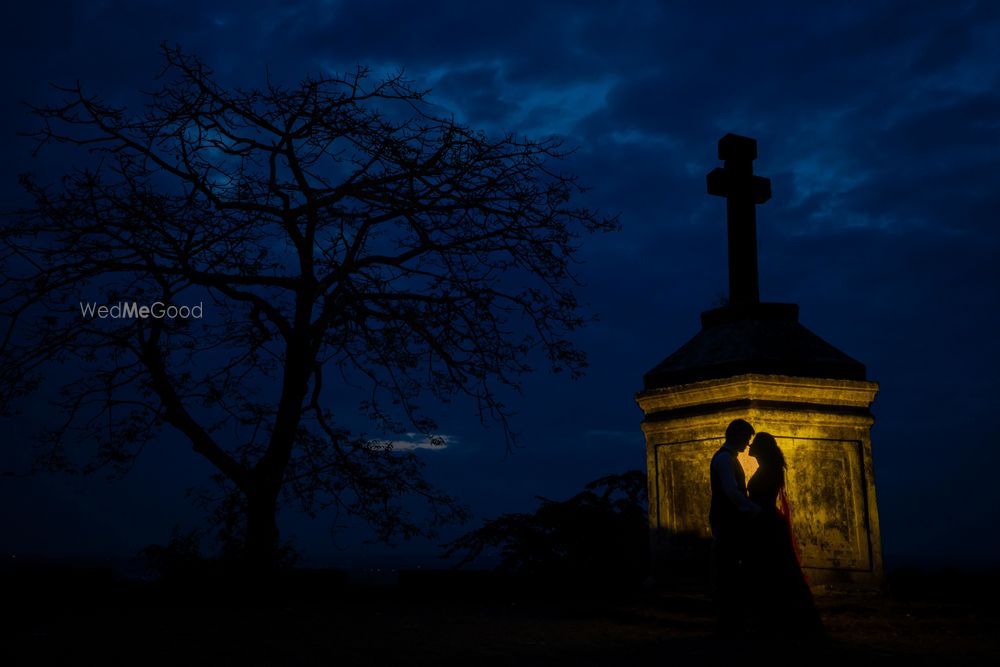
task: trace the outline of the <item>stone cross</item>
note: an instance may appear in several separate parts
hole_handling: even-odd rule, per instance
[[[753,174],[753,162],[757,157],[757,143],[755,139],[729,133],[718,141],[718,158],[724,161],[724,167],[715,169],[707,175],[708,194],[727,197],[728,260],[729,264],[729,292],[730,304],[734,305],[759,303],[759,293],[755,206],[767,202],[771,196],[771,180]]]

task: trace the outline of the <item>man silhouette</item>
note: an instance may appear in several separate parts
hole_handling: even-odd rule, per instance
[[[710,462],[711,502],[709,520],[714,540],[714,586],[720,630],[725,633],[739,632],[742,628],[741,600],[747,573],[743,572],[743,566],[747,527],[750,519],[761,512],[761,508],[748,499],[744,472],[737,455],[746,449],[755,432],[754,428],[745,420],[737,419],[730,423],[726,430],[724,444],[715,454]]]

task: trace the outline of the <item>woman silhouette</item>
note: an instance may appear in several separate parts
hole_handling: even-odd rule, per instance
[[[748,571],[751,577],[751,599],[749,603],[752,618],[759,624],[762,630],[770,633],[796,636],[822,634],[823,628],[812,595],[802,571],[791,527],[790,509],[785,493],[785,470],[787,466],[783,453],[772,435],[762,432],[757,434],[747,453],[758,461],[759,467],[747,483],[748,495],[763,511],[750,533],[750,543],[748,547]]]

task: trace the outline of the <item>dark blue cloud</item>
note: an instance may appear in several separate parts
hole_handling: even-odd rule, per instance
[[[583,240],[582,297],[602,319],[577,337],[592,361],[588,377],[575,383],[542,375],[527,380],[522,398],[512,397],[526,448],[504,458],[502,438],[458,405],[437,416],[443,431],[459,438],[446,452],[422,452],[435,479],[468,498],[480,516],[530,507],[533,495],[566,496],[592,476],[643,464],[640,416],[632,398],[644,372],[698,331],[698,315],[727,289],[723,203],[705,194],[704,174],[716,165],[715,141],[727,131],[759,138],[758,172],[773,179],[774,198],[758,211],[762,296],[801,304],[803,323],[865,364],[882,389],[876,401],[875,460],[887,552],[1000,556],[998,540],[983,542],[976,528],[995,518],[991,472],[1000,461],[991,444],[1000,360],[994,335],[998,328],[1000,169],[1000,6],[985,2],[756,3],[562,2],[127,2],[21,3],[3,8],[3,73],[8,90],[0,111],[3,127],[26,129],[21,100],[53,100],[45,82],[81,82],[111,101],[135,105],[159,68],[157,45],[165,39],[201,56],[228,85],[259,85],[265,75],[290,84],[305,75],[371,65],[377,73],[403,67],[434,102],[474,126],[537,135],[560,134],[575,151],[562,166],[591,188],[580,201],[621,215],[622,233]],[[58,508],[74,504],[73,495],[42,481],[5,487],[48,506],[34,526],[20,519],[6,546],[41,550],[39,525],[65,526],[84,520]],[[0,188],[10,202],[17,172],[61,168],[61,158],[28,159],[26,144],[10,135]],[[160,486],[143,500],[168,531],[171,517],[194,515],[174,491]],[[94,538],[125,551],[131,529],[95,522]],[[144,493],[140,485],[87,491],[87,498]],[[185,481],[199,464],[166,457]],[[305,541],[321,550],[324,538],[309,538],[307,525],[295,525]],[[948,520],[955,505],[972,513],[969,522]]]

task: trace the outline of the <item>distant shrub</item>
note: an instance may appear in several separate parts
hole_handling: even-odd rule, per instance
[[[509,513],[485,522],[483,526],[445,545],[445,559],[462,553],[456,567],[469,564],[487,550],[498,549],[502,558],[497,570],[542,581],[557,582],[585,579],[594,584],[638,583],[648,572],[647,480],[644,472],[633,470],[621,474],[606,476],[588,483],[583,491],[565,501],[555,501],[539,496],[540,506],[533,514]]]

